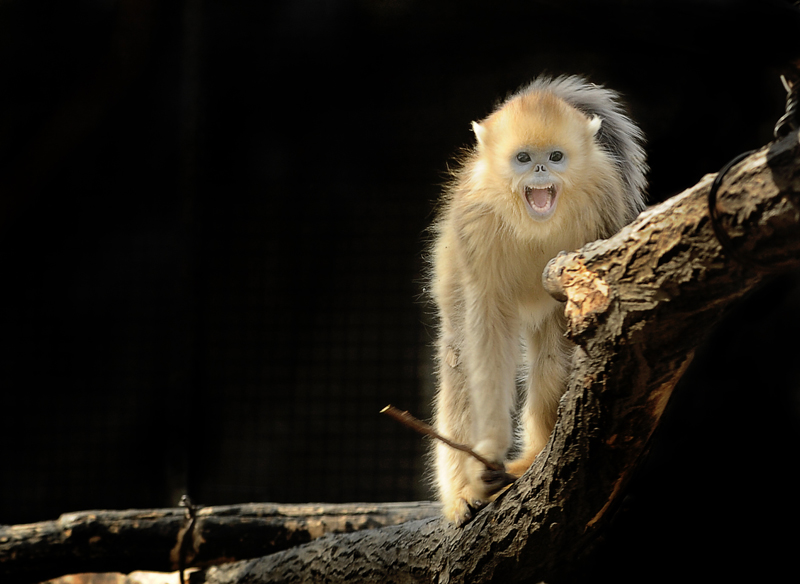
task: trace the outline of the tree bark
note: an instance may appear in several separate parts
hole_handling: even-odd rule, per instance
[[[180,547],[186,539],[185,566],[205,566],[234,560],[258,557],[308,542],[325,534],[350,532],[395,524],[439,514],[439,504],[410,502],[381,504],[296,505],[252,504],[199,508],[190,535],[187,510],[183,508],[117,511],[87,511],[62,515],[58,520],[15,526],[0,526],[0,580],[5,584],[31,583],[66,574],[112,571],[125,573],[136,570],[173,571],[180,569]]]
[[[192,582],[222,583],[311,582],[514,582],[559,579],[591,546],[618,504],[632,474],[643,457],[672,391],[691,360],[697,346],[729,306],[768,275],[736,262],[718,243],[710,222],[706,198],[714,177],[709,174],[694,187],[643,213],[636,221],[609,240],[591,243],[575,253],[562,253],[548,265],[544,281],[549,290],[566,300],[569,336],[577,345],[569,387],[560,404],[559,419],[549,443],[528,472],[462,529],[456,528],[435,517],[371,531],[329,536],[259,559],[215,567],[192,575]],[[800,266],[800,146],[796,132],[752,155],[730,170],[717,197],[720,222],[738,251],[777,274]]]

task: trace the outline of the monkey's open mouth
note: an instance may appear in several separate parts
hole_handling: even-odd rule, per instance
[[[529,208],[533,215],[538,218],[544,218],[550,215],[554,210],[558,189],[553,183],[541,187],[525,186],[524,191],[524,195]]]

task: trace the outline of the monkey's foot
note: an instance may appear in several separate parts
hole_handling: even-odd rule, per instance
[[[467,487],[462,490],[461,494],[450,501],[443,501],[444,505],[443,512],[446,518],[460,528],[473,519],[478,512],[489,503],[491,497],[476,493],[471,488]],[[502,488],[502,484],[499,488],[498,489]]]
[[[510,483],[510,478],[504,470],[491,470],[484,467],[480,475],[480,481],[475,485],[468,485],[461,489],[458,495],[449,500],[444,500],[443,512],[446,518],[460,527],[470,521],[480,509],[493,500],[494,496]]]
[[[445,503],[443,510],[445,518],[457,526],[461,527],[470,521],[478,510],[487,503],[483,501],[475,501],[469,503],[462,497],[458,497],[449,503]]]

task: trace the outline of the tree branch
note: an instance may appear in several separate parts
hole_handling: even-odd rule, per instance
[[[186,566],[205,566],[237,559],[254,558],[302,544],[329,533],[345,533],[395,524],[440,514],[438,504],[413,502],[380,504],[299,505],[251,504],[198,508],[191,541],[183,541],[188,525],[187,512],[184,508],[117,511],[88,511],[63,515],[57,520],[24,525],[0,526],[0,580],[5,584],[31,583],[66,574],[109,571],[126,572],[137,570],[174,571],[179,569],[179,549],[186,543]]]
[[[710,224],[706,198],[714,175],[706,176],[693,188],[643,213],[635,222],[607,241],[594,242],[573,253],[562,253],[549,264],[544,279],[548,288],[565,299],[569,336],[578,345],[568,389],[560,404],[559,419],[549,443],[528,472],[461,530],[434,517],[367,532],[330,536],[260,559],[212,568],[193,575],[192,581],[213,583],[320,582],[511,582],[555,578],[591,546],[643,456],[672,391],[691,360],[696,347],[729,306],[766,277],[726,256]],[[721,226],[740,253],[778,273],[800,266],[800,147],[796,132],[736,164],[723,182],[717,198]]]
[[[489,460],[477,453],[469,446],[455,442],[441,435],[437,432],[428,424],[419,420],[406,411],[402,411],[392,405],[388,405],[379,412],[386,414],[403,424],[419,433],[440,441],[452,448],[466,453],[476,459],[489,469],[498,473],[498,477],[503,479],[502,487],[503,486],[513,483],[517,478],[505,472],[503,465]]]

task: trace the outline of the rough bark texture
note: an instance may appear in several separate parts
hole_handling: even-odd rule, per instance
[[[645,451],[673,389],[692,358],[694,350],[728,306],[766,276],[738,264],[724,253],[710,226],[706,197],[714,176],[706,176],[698,185],[646,212],[610,240],[595,242],[574,253],[561,254],[550,263],[545,275],[546,286],[565,299],[571,337],[578,345],[568,390],[562,400],[557,425],[549,443],[530,471],[461,530],[433,518],[372,531],[330,536],[261,559],[215,567],[192,576],[193,582],[224,583],[301,582],[507,582],[557,580],[592,545]],[[777,272],[800,265],[800,146],[794,134],[748,157],[729,172],[717,197],[721,221],[738,250]]]
[[[62,515],[58,520],[17,526],[0,526],[0,580],[5,584],[37,582],[60,575],[87,572],[129,572],[135,570],[172,571],[179,569],[179,550],[189,527],[186,508],[115,511],[89,511]],[[254,558],[308,542],[325,534],[350,532],[390,525],[439,514],[437,503],[302,505],[252,504],[200,508],[186,548],[186,566],[204,566],[241,559]]]

